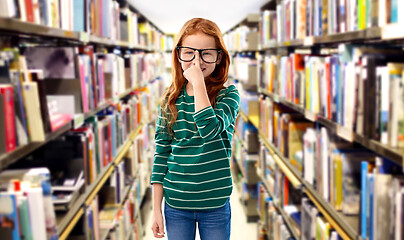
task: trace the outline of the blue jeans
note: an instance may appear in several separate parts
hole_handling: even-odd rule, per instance
[[[201,240],[230,240],[231,216],[231,209],[229,200],[228,199],[224,206],[216,209],[206,210],[183,210],[172,208],[166,202],[164,210],[165,218],[166,230],[168,240],[194,240],[196,233],[196,224],[197,222]]]

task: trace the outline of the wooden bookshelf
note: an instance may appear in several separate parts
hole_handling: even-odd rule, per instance
[[[257,129],[259,129],[259,117],[257,116],[252,116],[248,117],[244,112],[240,110],[239,113],[239,114],[243,119],[245,122],[249,122]]]
[[[268,140],[258,127],[260,139],[269,151],[275,161],[280,168],[283,173],[287,176],[289,180],[296,189],[301,188],[308,196],[316,206],[319,210],[327,219],[341,236],[344,239],[355,239],[360,234],[354,229],[358,229],[359,223],[359,217],[351,217],[345,216],[339,213],[326,201],[316,191],[312,186],[303,179],[301,172],[297,169],[290,163],[289,159],[285,158],[281,152],[271,143]],[[261,172],[259,175],[263,181],[262,181],[268,190],[269,189],[265,179]],[[247,120],[251,122],[247,116],[240,110],[240,115]],[[295,232],[294,234],[291,229],[292,234],[295,236],[300,236]],[[287,215],[285,212],[281,215]],[[289,226],[293,226],[288,224],[286,220],[285,221]],[[278,204],[278,201],[274,202]],[[289,218],[289,222],[291,221]]]
[[[134,181],[131,181],[131,183],[129,185],[125,186],[125,190],[122,198],[121,201],[116,207],[120,209],[121,208],[122,208],[129,195],[131,189],[133,185]],[[105,240],[106,239],[108,235],[111,230],[112,229],[106,229],[100,228],[100,238],[101,240]]]
[[[85,32],[79,32],[71,31],[55,28],[33,23],[22,21],[18,19],[0,17],[0,31],[26,38],[41,37],[45,37],[55,39],[70,41],[79,44],[85,45],[91,43],[101,45],[119,47],[139,50],[148,51],[161,51],[156,49],[152,49],[148,47],[134,44],[129,42],[113,40],[106,38],[96,36],[89,34]]]
[[[326,201],[316,191],[312,186],[303,179],[301,175],[295,167],[291,165],[289,160],[282,155],[277,148],[270,143],[262,133],[260,133],[260,137],[262,141],[267,148],[273,156],[274,159],[279,159],[277,163],[288,178],[291,180],[291,176],[297,178],[297,180],[304,191],[319,210],[327,219],[341,236],[344,239],[355,239],[360,234],[355,230],[358,226],[359,217],[348,217],[343,215],[338,212]],[[286,166],[286,168],[279,165],[279,161]],[[295,184],[291,181],[294,186]]]
[[[355,229],[359,229],[359,216],[351,216],[353,217],[343,215],[335,211],[334,208],[317,193],[310,184],[303,180],[304,186],[304,191],[310,199],[327,220],[340,235],[344,239],[348,240],[349,239],[357,239],[359,236],[359,232]]]
[[[18,147],[14,150],[11,152],[0,155],[0,170],[2,170],[24,157],[43,146],[47,143],[61,135],[65,133],[73,127],[73,122],[71,121],[67,123],[55,131],[52,132],[46,136],[46,140],[43,142],[31,142],[25,145]]]
[[[273,43],[261,46],[260,50],[263,51],[267,50],[271,50],[279,48],[285,48],[291,47],[295,48],[302,47],[308,47],[317,46],[321,44],[337,44],[345,42],[360,42],[372,40],[382,40],[382,36],[383,28],[379,27],[374,27],[367,29],[349,32],[340,33],[328,35],[320,36],[314,36],[306,37],[303,39],[295,39],[288,41],[282,42],[278,42],[274,41]],[[400,37],[403,38],[404,36]]]
[[[97,178],[93,183],[86,187],[85,193],[81,195],[78,199],[67,213],[67,214],[63,216],[58,216],[57,228],[59,237],[62,240],[67,239],[71,231],[84,212],[83,207],[89,205],[93,200],[103,185],[110,176],[115,168],[122,160],[131,145],[133,141],[139,133],[145,123],[141,123],[130,135],[124,144],[120,148],[118,151],[119,152],[115,159],[104,168]]]
[[[67,31],[60,29],[27,22],[22,21],[18,19],[10,18],[0,17],[0,30],[18,34],[19,35],[47,37],[56,38],[75,41],[80,41],[80,34],[77,32]]]
[[[21,146],[17,148],[11,152],[0,155],[0,171],[6,168],[20,159],[28,155],[51,141],[64,134],[70,130],[75,127],[75,118],[58,129],[46,135],[46,140],[42,142],[31,142],[25,145]],[[81,120],[79,121],[84,121],[94,115],[110,106],[111,106],[110,101],[106,101],[108,102],[103,103],[95,109],[93,109],[86,113],[83,113],[82,116],[79,116]],[[138,88],[133,88],[126,91],[119,96],[120,99],[128,95],[133,91],[138,90]]]
[[[282,216],[286,225],[287,225],[294,239],[300,239],[301,234],[299,229],[296,229],[295,225],[291,222],[293,221],[290,216],[286,213],[280,205],[278,200],[275,196],[270,189],[268,184],[265,178],[262,173],[262,170],[257,168],[257,174],[260,178],[270,196],[271,196],[272,200],[273,203],[276,209]]]
[[[76,48],[79,46],[94,45],[95,52],[107,52],[111,53],[117,49],[121,50],[122,54],[134,52],[155,53],[162,53],[161,42],[148,39],[144,45],[135,44],[128,41],[114,40],[90,34],[90,31],[86,32],[71,31],[25,21],[15,18],[0,17],[0,33],[3,37],[2,44],[3,48],[10,47],[20,48],[27,46],[47,45],[62,47],[67,46]],[[129,135],[122,145],[116,151],[116,155],[112,162],[103,168],[91,184],[85,187],[85,189],[66,212],[56,212],[56,224],[57,234],[61,240],[73,238],[76,237],[70,235],[77,225],[86,215],[86,209],[96,197],[103,186],[108,180],[116,168],[122,161],[146,123],[142,122],[137,125]],[[4,170],[21,160],[48,144],[53,140],[57,139],[70,131],[80,126],[88,119],[96,115],[100,112],[115,104],[118,100],[130,96],[133,92],[144,91],[145,85],[124,90],[119,96],[112,99],[108,99],[103,103],[99,103],[97,108],[72,116],[73,119],[56,130],[46,134],[44,142],[30,142],[26,145],[20,146],[8,153],[0,154],[0,171]],[[129,4],[118,1],[120,5],[125,4],[133,13],[135,11],[137,20],[141,23],[146,22],[153,26],[151,31],[158,36],[157,41],[165,34],[160,29],[142,14],[135,9],[133,1]],[[122,207],[128,196],[131,193],[133,182],[124,189],[124,196],[118,207]],[[101,239],[106,239],[110,230],[105,231],[101,231]],[[148,188],[147,185],[142,194],[142,201]],[[140,219],[140,211],[137,211],[136,216]],[[149,123],[153,119],[144,119]],[[86,238],[84,235],[77,238],[79,239]],[[135,227],[133,224],[131,228],[135,232]],[[126,239],[132,234],[127,233]],[[114,27],[121,28],[119,24]],[[78,11],[76,8],[70,11]],[[119,9],[117,12],[119,18]]]
[[[274,102],[279,103],[290,108],[299,113],[303,115],[306,119],[320,124],[325,126],[329,129],[333,130],[338,136],[347,141],[357,143],[383,157],[390,159],[400,165],[403,165],[404,157],[404,148],[393,148],[379,142],[373,139],[370,139],[365,137],[345,128],[337,123],[323,117],[317,115],[313,117],[309,112],[301,106],[294,104],[287,100],[280,98],[275,94],[261,88],[260,87],[259,92],[271,98]]]
[[[260,19],[260,14],[258,13],[252,13],[250,14],[249,14],[239,22],[232,27],[225,33],[223,34],[226,34],[231,31],[232,31],[238,27],[241,26],[255,27],[259,25],[258,24]]]

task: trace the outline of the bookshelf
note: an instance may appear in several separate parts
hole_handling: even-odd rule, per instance
[[[396,97],[394,91],[381,93],[388,83],[391,91],[395,87],[392,76],[393,63],[400,63],[391,53],[379,49],[396,49],[397,56],[404,56],[402,50],[404,35],[402,31],[403,21],[399,17],[404,8],[393,5],[383,5],[386,1],[331,1],[274,0],[265,2],[261,8],[260,37],[259,54],[257,58],[259,67],[258,92],[260,96],[260,114],[257,126],[262,145],[281,171],[317,211],[315,218],[317,233],[331,239],[336,239],[337,235],[343,239],[383,239],[390,224],[402,224],[396,221],[404,213],[395,207],[402,202],[398,199],[391,200],[390,204],[381,206],[368,199],[379,195],[384,189],[395,197],[397,188],[391,183],[402,177],[403,169],[404,149],[391,131],[402,120],[391,120],[391,116],[401,115],[402,108],[394,108],[396,100],[401,104],[402,100]],[[361,155],[362,172],[353,177],[350,172],[359,159],[344,158],[344,171],[338,172],[339,155],[347,149],[353,149],[354,153],[365,152],[372,156],[368,159]],[[270,196],[274,196],[267,182],[267,178],[272,178],[272,168],[265,158],[262,164],[268,164],[258,172]],[[346,186],[339,192],[339,176],[346,185],[350,179],[357,184],[357,198],[348,204],[347,198],[353,197]],[[304,133],[300,141],[290,140],[289,131],[300,132],[299,123]],[[290,145],[300,143],[302,158],[290,151]],[[295,239],[304,238],[295,234],[291,225],[287,222],[288,215],[281,212],[285,222]],[[401,238],[401,232],[396,229],[389,232],[388,238]],[[381,177],[389,178],[389,184],[375,186],[373,181],[380,181]],[[375,209],[384,209],[389,215],[375,215]],[[241,112],[241,116],[252,123],[258,121]],[[303,232],[305,223],[313,224],[313,218],[306,219],[301,226]],[[386,111],[390,114],[387,120],[380,118]],[[393,105],[381,108],[379,104],[387,102]],[[352,212],[343,207],[356,206]],[[386,77],[380,78],[382,69],[386,72]],[[388,131],[382,128],[381,122],[389,127]],[[315,150],[313,159],[307,151]],[[335,70],[334,59],[341,68]],[[361,95],[371,90],[373,95]],[[384,223],[386,218],[390,218],[389,225]],[[393,168],[384,171],[390,163]],[[361,51],[368,48],[375,52]],[[397,77],[401,82],[402,72]],[[339,205],[337,197],[344,203]],[[307,123],[309,129],[302,126]],[[387,60],[380,61],[379,57]],[[280,203],[274,200],[275,205]]]
[[[262,173],[262,170],[258,168],[257,169],[257,173],[258,175],[261,179],[266,189],[266,190],[272,198],[273,199],[273,203],[276,209],[282,216],[292,235],[295,239],[299,239],[301,234],[300,235],[300,230],[295,227],[292,223],[290,218],[287,214],[283,209],[284,208],[280,207],[278,201],[275,196],[271,191],[269,186]],[[263,219],[263,216],[260,216],[261,220]],[[265,228],[267,231],[266,227]]]
[[[126,239],[136,238],[142,240],[144,233],[141,220],[140,206],[147,192],[151,169],[149,156],[144,156],[142,147],[153,148],[153,140],[150,135],[157,98],[162,95],[164,72],[163,60],[159,60],[156,55],[164,53],[164,33],[137,10],[132,3],[125,1],[106,0],[95,4],[111,4],[112,14],[118,14],[111,24],[116,24],[102,34],[99,26],[87,24],[84,30],[73,30],[73,15],[69,15],[70,30],[63,26],[65,19],[50,21],[41,15],[39,20],[31,21],[18,17],[0,17],[0,41],[3,57],[6,51],[17,51],[18,57],[25,56],[24,49],[37,47],[64,48],[74,49],[74,64],[75,80],[83,80],[83,70],[91,73],[85,76],[88,85],[81,85],[81,90],[87,89],[86,96],[80,91],[80,100],[83,104],[82,111],[72,116],[70,120],[55,130],[45,133],[45,141],[29,141],[25,144],[20,144],[14,149],[0,154],[0,175],[4,172],[11,171],[27,164],[46,148],[56,141],[63,141],[64,137],[89,126],[90,122],[96,119],[94,125],[101,124],[103,129],[95,127],[97,132],[92,132],[94,124],[90,126],[92,135],[84,135],[88,145],[83,146],[83,160],[88,161],[83,170],[91,176],[85,178],[84,191],[80,188],[78,196],[67,206],[68,210],[56,211],[55,235],[60,239],[88,239],[89,234],[99,234],[99,239],[107,239],[110,234],[122,234],[121,230],[131,220],[128,234],[124,233]],[[103,193],[105,187],[114,188],[115,198],[119,195],[120,201],[114,205],[119,213],[114,219],[114,227],[105,229],[100,227],[96,216],[103,210],[99,204],[100,195],[110,193]],[[91,60],[88,68],[80,66],[79,54],[86,55],[80,48],[93,48],[95,56]],[[120,24],[126,21],[127,13],[131,18],[131,26],[135,31],[124,36]],[[98,65],[101,58],[105,62],[108,57],[114,57],[110,65]],[[71,6],[65,12],[76,13],[81,11]],[[88,13],[83,9],[84,21],[91,21]],[[126,164],[132,169],[136,167],[136,172],[127,173]],[[101,90],[107,97],[94,97],[95,93],[99,94]],[[98,169],[90,170],[93,163],[99,164]],[[90,137],[97,140],[92,140],[95,148],[90,148]],[[17,65],[17,71],[29,70]],[[92,83],[92,75],[96,80],[96,86]],[[1,59],[1,67],[5,70],[3,59]],[[87,96],[88,110],[84,107]],[[120,20],[119,14],[124,14],[124,18]],[[103,21],[98,15],[96,21]],[[60,26],[54,27],[55,21]],[[49,18],[59,17],[55,14]],[[47,239],[43,236],[36,239]],[[41,12],[43,8],[34,10]],[[110,136],[109,140],[104,138]],[[101,77],[103,82],[101,87]]]
[[[86,32],[80,32],[64,30],[59,28],[50,27],[33,23],[27,22],[22,21],[18,19],[10,18],[0,17],[0,31],[7,33],[9,35],[14,35],[23,38],[31,38],[38,37],[52,39],[57,39],[65,41],[69,41],[73,43],[80,44],[93,44],[116,47],[119,47],[131,49],[149,51],[158,51],[157,49],[153,49],[145,46],[137,45],[133,44],[129,42],[113,40],[89,34]]]
[[[319,47],[323,44],[339,44],[343,42],[358,42],[371,41],[382,40],[382,35],[383,29],[379,27],[373,27],[373,28],[342,33],[333,34],[322,36],[310,37],[306,37],[303,39],[295,39],[287,41],[281,42],[275,42],[268,44],[260,46],[260,51],[272,50],[280,48],[298,48]]]
[[[259,130],[260,141],[264,144],[281,170],[288,178],[295,188],[300,189],[307,194],[309,198],[338,232],[343,239],[356,239],[359,233],[355,230],[358,226],[359,222],[355,218],[344,216],[336,211],[328,202],[324,200],[308,182],[303,179],[300,172],[292,165],[288,159],[284,157],[277,147],[270,143],[263,133]],[[270,196],[274,198],[273,202],[274,202],[276,208],[281,214],[284,220],[295,239],[300,239],[300,234],[298,234],[288,215],[279,205],[278,201],[275,196],[271,191],[266,179],[263,175],[262,170],[263,169],[257,168],[258,175],[268,191]],[[240,114],[246,121],[252,122],[255,120],[249,118],[241,111]]]
[[[300,113],[305,116],[307,120],[313,121],[325,126],[330,129],[334,130],[338,136],[350,142],[355,142],[362,145],[364,147],[369,149],[382,156],[390,159],[401,165],[403,164],[404,148],[393,148],[387,145],[382,144],[375,140],[367,138],[352,131],[346,129],[342,126],[334,122],[319,115],[314,115],[310,113],[310,111],[285,99],[280,98],[278,95],[261,88],[259,88],[259,92],[271,98],[276,102],[284,105]]]

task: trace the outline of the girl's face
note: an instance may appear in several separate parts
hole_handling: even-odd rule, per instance
[[[217,49],[214,37],[207,35],[203,33],[200,32],[195,34],[191,35],[188,36],[183,39],[181,46],[184,47],[188,47],[196,49]],[[200,65],[204,78],[210,76],[215,69],[216,65],[220,63],[221,58],[221,54],[220,54],[216,63],[207,63],[202,60],[201,56],[199,57]],[[191,67],[196,59],[190,62],[187,62],[179,60],[181,64],[183,72],[184,71]]]

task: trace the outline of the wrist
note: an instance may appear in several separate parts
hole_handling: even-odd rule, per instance
[[[153,208],[153,213],[154,215],[158,214],[162,214],[161,208],[159,209]]]
[[[206,92],[206,87],[205,82],[197,82],[193,84],[193,89],[194,93],[198,91],[202,91],[202,90]]]

